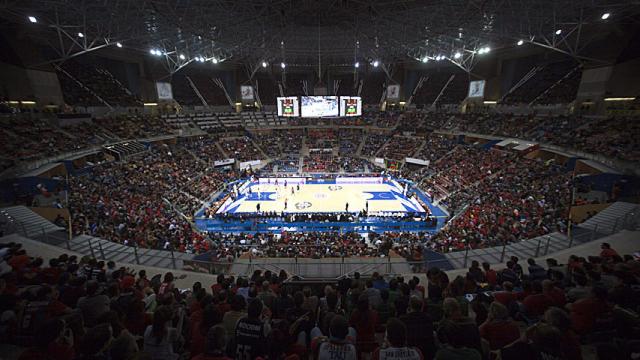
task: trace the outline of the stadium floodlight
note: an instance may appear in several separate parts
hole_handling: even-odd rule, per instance
[[[517,43],[518,46],[520,46],[524,44],[524,41],[523,40],[519,40]]]
[[[491,48],[487,46],[488,47],[483,48],[485,49],[485,53],[489,53],[491,50]]]
[[[607,12],[607,13],[602,14],[601,19],[603,20],[607,20],[610,16],[611,14]]]
[[[458,59],[463,55],[459,52],[456,52],[454,55],[454,59]]]
[[[180,54],[179,57],[181,60],[185,60],[186,58],[184,54]]]
[[[359,62],[355,62],[354,66],[355,68],[359,68],[360,65]]]
[[[116,46],[119,48],[122,48],[123,46],[120,42],[116,42]]]
[[[280,62],[282,63],[280,65],[282,69],[285,69],[286,65],[284,62]]]
[[[211,59],[211,60],[213,64],[217,64],[218,63],[218,59],[214,57],[214,58]]]
[[[81,32],[78,32],[77,35],[78,37],[83,38],[84,38],[85,35]]]
[[[562,30],[560,29],[556,30],[555,33],[556,35],[560,35],[562,32]]]
[[[374,67],[378,67],[379,66],[379,62],[380,61],[377,60],[373,61],[373,65]]]
[[[430,59],[426,56],[425,55],[422,59],[423,64],[424,63],[427,63],[429,60]]]
[[[150,49],[149,52],[151,55],[155,55],[155,49]]]
[[[28,16],[28,20],[32,23],[37,23],[37,18],[33,16]]]
[[[264,61],[263,61],[261,65],[262,65],[263,68],[266,68],[268,64]]]

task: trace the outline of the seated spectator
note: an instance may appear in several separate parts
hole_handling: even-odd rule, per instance
[[[316,331],[311,335],[315,338],[313,342],[317,360],[331,360],[337,358],[343,360],[356,360],[358,359],[356,346],[352,342],[356,340],[349,337],[349,325],[346,319],[342,315],[337,315],[332,318],[330,325],[328,337],[324,337],[319,331]]]
[[[540,281],[547,279],[547,271],[541,266],[537,264],[536,263],[534,259],[531,258],[527,260],[527,262],[529,264],[528,268],[529,276],[530,280],[535,281],[535,280]]]
[[[374,360],[420,360],[424,359],[423,355],[419,349],[415,347],[411,347],[407,345],[407,329],[404,323],[396,318],[392,318],[386,323],[385,344],[374,351],[372,358]]]
[[[497,284],[497,280],[498,276],[496,271],[492,269],[491,268],[489,263],[487,262],[483,262],[482,265],[484,272],[484,276],[486,280],[487,283],[489,284],[490,288],[494,288]]]
[[[435,354],[436,348],[434,336],[434,331],[433,320],[429,314],[423,311],[424,303],[420,298],[415,297],[411,297],[408,311],[406,315],[400,316],[400,319],[404,324],[407,330],[407,346],[417,347],[425,357],[432,358]]]
[[[144,352],[150,356],[152,360],[174,360],[179,358],[179,354],[174,351],[174,343],[179,341],[182,328],[183,314],[181,310],[178,310],[178,325],[174,328],[171,323],[174,317],[174,313],[172,309],[168,307],[161,306],[154,312],[153,324],[147,327],[144,336]]]
[[[490,348],[492,350],[498,350],[520,338],[520,332],[517,324],[513,321],[509,319],[509,310],[499,302],[493,301],[489,307],[488,315],[486,321],[480,325],[479,330],[481,337],[489,342]]]
[[[89,329],[83,337],[79,346],[79,350],[82,355],[76,359],[80,360],[109,360],[109,346],[111,343],[113,334],[111,328],[108,324],[100,324]],[[158,357],[152,359],[166,359],[166,357]]]
[[[36,329],[33,347],[27,349],[20,355],[19,360],[38,360],[42,359],[63,360],[70,360],[74,359],[74,341],[73,334],[62,319],[51,319],[42,326]]]
[[[473,260],[470,268],[469,269],[468,273],[471,279],[477,283],[484,283],[486,280],[485,275],[481,269],[480,270],[480,265],[478,261],[474,260]]]
[[[561,346],[563,354],[567,360],[582,360],[581,345],[577,336],[571,328],[571,321],[569,315],[561,309],[556,307],[552,307],[545,312],[544,317],[544,322],[557,328],[561,334]]]
[[[204,352],[192,358],[192,360],[232,360],[232,358],[227,356],[225,352],[226,346],[229,340],[225,329],[222,325],[218,325],[211,327],[207,333]]]
[[[86,296],[79,298],[76,306],[81,310],[86,326],[91,327],[96,324],[96,320],[110,309],[110,301],[109,297],[103,294],[100,290],[98,282],[93,280],[86,283]]]
[[[464,332],[459,324],[450,321],[446,321],[441,324],[438,331],[438,336],[442,344],[442,345],[436,353],[434,360],[478,360],[482,359],[481,352],[476,348],[467,346],[468,344],[464,337]],[[451,300],[455,303],[455,298]]]
[[[610,260],[612,258],[620,255],[613,249],[612,249],[609,243],[602,243],[601,246],[602,251],[601,249],[600,257]]]
[[[263,303],[258,299],[252,299],[248,305],[247,316],[238,321],[235,330],[235,359],[242,360],[252,360],[258,357],[265,357],[268,353],[268,345],[267,338],[271,330],[268,316],[263,316]]]
[[[561,334],[559,330],[553,326],[540,322],[527,329],[523,335],[523,339],[507,347],[503,348],[500,353],[502,360],[532,360],[555,359],[563,359],[561,339]]]
[[[608,294],[606,288],[599,286],[593,286],[591,295],[588,297],[567,305],[570,311],[571,323],[574,330],[579,334],[584,334],[590,332],[594,327],[598,318],[602,318],[608,315],[610,311],[610,306],[607,302],[607,298]]]
[[[445,298],[443,302],[443,320],[440,321],[437,332],[439,340],[446,344],[448,340],[455,349],[465,348],[473,349],[480,354],[483,352],[479,330],[474,320],[462,315],[462,311],[458,300],[454,298]],[[450,338],[452,329],[456,331],[456,337],[452,339]],[[464,350],[461,352],[469,352]],[[435,357],[438,358],[438,353]]]
[[[546,295],[551,301],[553,306],[560,307],[564,307],[567,301],[565,294],[563,290],[555,286],[551,280],[542,280],[543,294]]]
[[[357,341],[356,346],[359,353],[365,353],[373,351],[377,345],[375,341],[375,334],[378,323],[378,315],[376,311],[371,309],[369,302],[369,298],[367,294],[364,293],[359,296],[356,309],[352,312],[349,323],[356,330],[357,336]]]
[[[543,289],[542,284],[538,281],[534,281],[531,287],[532,293],[524,298],[523,303],[523,312],[526,317],[532,321],[541,317],[548,308],[553,305],[552,300],[543,293]]]
[[[226,312],[223,317],[222,322],[224,327],[228,334],[235,334],[236,324],[237,326],[238,321],[246,316],[245,307],[246,309],[246,302],[245,298],[241,295],[234,295],[231,300],[231,310]]]
[[[384,325],[390,318],[394,316],[394,308],[393,304],[389,300],[389,290],[384,289],[380,291],[380,303],[375,309],[379,316],[379,322]]]

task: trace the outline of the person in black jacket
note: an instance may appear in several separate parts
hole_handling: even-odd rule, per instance
[[[433,321],[430,315],[423,311],[423,300],[414,296],[409,300],[409,310],[407,314],[401,316],[400,319],[405,325],[407,329],[407,346],[417,347],[422,353],[425,359],[432,359],[437,349],[435,345]]]

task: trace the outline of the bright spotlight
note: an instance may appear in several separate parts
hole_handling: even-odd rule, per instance
[[[454,59],[459,59],[462,55],[461,53],[457,52],[454,54]]]
[[[122,48],[124,46],[119,42],[117,42],[116,45],[118,48]]]
[[[266,68],[267,66],[267,64],[264,60],[261,65],[262,65],[263,68]]]
[[[184,54],[180,54],[179,57],[181,60],[185,60],[185,58],[186,58]]]
[[[217,64],[218,63],[218,59],[214,58],[211,59],[213,60],[211,60],[213,64]]]
[[[517,43],[518,46],[520,46],[524,44],[524,41],[523,40],[519,40]]]
[[[33,16],[28,16],[28,20],[32,23],[37,23],[37,18]]]
[[[487,46],[486,48],[485,46],[485,53],[489,53],[491,50],[491,48]]]
[[[429,59],[426,55],[425,57],[422,58],[422,62],[425,63],[427,63]]]
[[[280,62],[282,63],[280,65],[282,69],[285,69],[286,65],[284,62]]]
[[[373,63],[374,68],[375,67],[378,67],[379,65],[379,61],[375,60]]]
[[[608,19],[609,18],[611,14],[607,12],[607,13],[602,14],[601,19],[604,20]]]
[[[556,30],[555,33],[556,35],[560,35],[562,32],[562,30],[560,29]]]
[[[356,62],[354,65],[355,68],[359,68],[360,65],[359,62]]]
[[[155,55],[155,49],[150,49],[149,52],[151,55]]]
[[[81,32],[80,31],[77,35],[78,37],[83,38],[84,38],[84,34]]]

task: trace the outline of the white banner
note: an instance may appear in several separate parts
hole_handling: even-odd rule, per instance
[[[405,157],[405,162],[408,163],[426,166],[429,166],[430,162],[430,160],[426,160],[414,158],[407,157],[406,159]]]
[[[250,168],[254,168],[259,165],[261,164],[261,160],[250,160],[252,161],[240,162],[239,164],[239,168],[240,170],[244,170]]]
[[[241,99],[244,100],[254,101],[254,96],[253,87],[249,85],[241,85],[240,89],[241,91]]]
[[[337,178],[336,179],[336,184],[382,184],[383,182],[383,178],[381,177],[339,177]]]
[[[291,177],[293,178],[285,177],[279,177],[275,178],[271,177],[268,177],[264,178],[262,177],[258,179],[259,184],[275,184],[277,180],[279,186],[280,185],[284,185],[285,181],[287,185],[294,184],[292,185],[305,184],[306,182],[306,178],[298,177]]]
[[[481,98],[484,96],[485,80],[478,80],[476,81],[471,81],[469,84],[469,90],[468,97],[471,98]]]
[[[218,160],[214,161],[214,167],[216,167],[228,165],[233,164],[235,161],[235,159],[231,158],[230,159]]]
[[[375,163],[383,165],[385,164],[385,162],[384,158],[375,158],[374,161]]]
[[[169,100],[173,99],[171,83],[167,82],[156,82],[156,86],[158,98],[158,100]]]
[[[389,85],[387,88],[387,99],[399,99],[400,95],[400,85]]]

